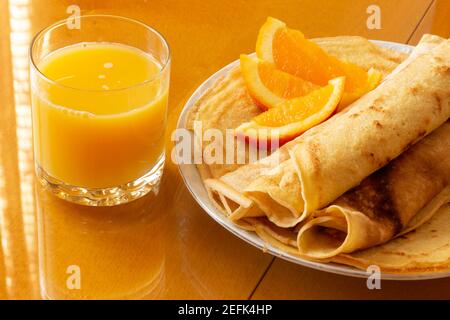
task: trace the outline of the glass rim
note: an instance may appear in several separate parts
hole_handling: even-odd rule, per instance
[[[30,44],[29,53],[30,67],[37,71],[38,76],[50,84],[60,87],[64,89],[73,90],[83,92],[101,92],[103,93],[116,92],[128,90],[149,84],[161,77],[163,73],[170,64],[171,60],[171,51],[167,40],[159,31],[145,23],[135,19],[123,16],[106,14],[89,14],[87,15],[80,15],[79,18],[108,18],[126,21],[139,25],[152,32],[158,37],[167,52],[167,57],[163,63],[161,63],[161,67],[159,71],[150,78],[136,84],[121,88],[104,90],[100,89],[87,89],[79,88],[62,84],[46,76],[37,65],[33,57],[34,48],[37,41],[39,39],[46,33],[59,27],[67,23],[67,18],[65,19],[59,20],[45,27],[35,34]]]

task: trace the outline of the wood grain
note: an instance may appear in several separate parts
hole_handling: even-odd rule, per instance
[[[369,290],[366,283],[367,280],[363,278],[353,278],[324,272],[302,267],[282,260],[276,259],[270,269],[253,295],[251,299],[333,299],[331,300],[341,299],[450,299],[450,293],[448,289],[450,286],[450,278],[421,281],[381,281],[381,289],[375,289]]]
[[[446,38],[450,37],[450,0],[434,0],[432,4],[427,11],[408,43],[415,45],[419,42],[423,34],[428,33],[435,34]]]
[[[207,216],[195,202],[181,180],[176,165],[168,161],[160,194],[156,197],[150,195],[134,203],[110,209],[78,207],[55,198],[34,184],[29,93],[27,71],[27,50],[32,37],[37,31],[55,21],[67,17],[66,9],[73,1],[32,0],[28,1],[0,1],[0,69],[2,73],[0,80],[0,207],[0,298],[5,299],[49,297],[54,298],[126,297],[137,298],[247,298],[254,291],[273,258],[248,245],[225,230]],[[349,34],[365,36],[369,38],[407,42],[432,0],[401,1],[377,0],[382,16],[382,29],[369,31],[366,26],[367,7],[374,2],[370,0],[330,1],[326,0],[280,1],[263,0],[211,1],[198,0],[186,1],[144,0],[93,1],[79,0],[78,4],[84,14],[103,13],[123,15],[146,22],[163,33],[171,45],[173,62],[170,95],[167,152],[171,151],[170,133],[175,127],[178,116],[187,98],[208,76],[243,53],[252,52],[259,27],[268,15],[287,21],[290,26],[301,29],[309,37]],[[343,284],[346,280],[276,260],[254,295],[261,298],[282,296],[280,292],[289,292],[294,297],[316,296],[312,285],[336,281],[336,286]],[[67,267],[78,264],[82,277],[82,289],[73,291],[67,288]],[[321,297],[331,297],[335,290],[330,293],[316,294]]]

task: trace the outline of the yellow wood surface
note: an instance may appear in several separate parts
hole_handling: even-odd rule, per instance
[[[76,206],[55,198],[35,183],[33,168],[27,55],[29,43],[36,32],[54,21],[68,17],[65,9],[75,1],[37,0],[0,0],[0,239],[0,299],[55,298],[307,298],[361,298],[384,297],[437,297],[449,284],[448,279],[398,285],[389,282],[376,294],[366,289],[364,280],[352,279],[311,270],[276,259],[252,247],[223,229],[203,212],[186,189],[175,165],[168,160],[159,196],[150,195],[129,205],[106,209]],[[309,37],[344,35],[349,34],[405,43],[419,38],[422,33],[430,31],[448,36],[449,1],[415,0],[377,0],[381,10],[381,30],[368,30],[366,8],[375,1],[363,0],[244,1],[164,0],[76,1],[83,13],[106,13],[123,15],[142,20],[162,32],[171,44],[173,62],[169,103],[168,137],[187,98],[208,76],[243,53],[252,52],[259,27],[269,14],[285,21],[291,26],[300,29]],[[80,267],[81,289],[69,289],[68,281],[72,267]],[[167,152],[171,149],[171,142],[167,138]]]
[[[410,39],[409,43],[415,45],[420,39],[423,34],[427,33],[436,34],[448,38],[450,37],[450,0],[434,0],[432,4],[429,8]]]

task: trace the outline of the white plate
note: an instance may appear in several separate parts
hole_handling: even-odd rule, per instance
[[[179,169],[185,183],[194,198],[205,211],[217,222],[229,231],[235,235],[256,247],[275,256],[297,264],[315,269],[338,274],[355,277],[367,277],[367,273],[363,270],[357,269],[353,267],[331,263],[323,263],[306,260],[282,251],[266,243],[253,232],[246,231],[238,227],[223,215],[214,205],[210,200],[199,173],[195,164],[180,164]],[[199,86],[187,102],[182,111],[179,118],[177,128],[184,128],[189,110],[203,94],[206,90],[212,86],[217,79],[239,64],[239,60],[236,60],[215,73]],[[450,272],[430,273],[418,275],[387,274],[383,273],[382,278],[388,280],[416,280],[438,278],[446,277],[450,276]],[[397,43],[384,41],[372,40],[375,44],[395,50],[407,53],[411,53],[413,46]]]

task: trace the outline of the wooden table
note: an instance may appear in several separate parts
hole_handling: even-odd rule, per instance
[[[450,298],[450,279],[416,282],[382,282],[382,290],[367,290],[365,279],[354,279],[312,270],[277,259],[254,248],[229,233],[207,216],[192,198],[183,183],[174,163],[167,163],[160,193],[157,197],[150,195],[128,205],[105,209],[80,207],[57,199],[34,182],[27,53],[32,37],[38,30],[54,21],[68,17],[65,9],[75,1],[37,0],[0,0],[0,108],[0,299],[59,298],[232,298],[340,299],[355,298]],[[197,86],[216,70],[245,53],[253,51],[257,31],[267,16],[274,16],[301,30],[310,37],[350,34],[371,38],[415,44],[423,33],[429,32],[450,37],[450,0],[359,0],[246,1],[160,0],[77,1],[83,13],[107,13],[127,16],[141,20],[153,26],[166,36],[172,48],[173,58],[168,133],[172,131],[185,101]],[[376,1],[381,10],[381,29],[369,30],[366,25],[367,7]],[[81,274],[80,290],[73,277],[79,270]],[[167,151],[171,150],[171,142],[167,138]]]

